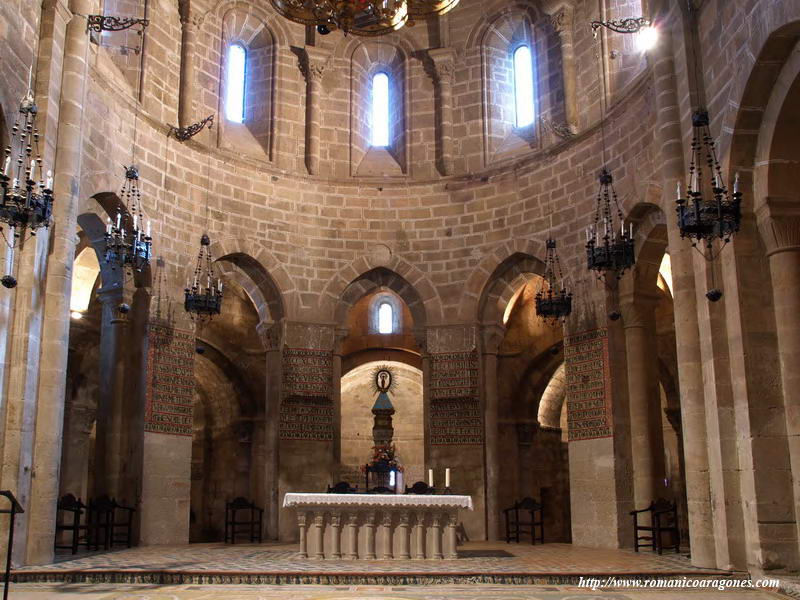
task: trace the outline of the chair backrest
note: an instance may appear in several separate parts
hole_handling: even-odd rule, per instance
[[[57,507],[59,510],[63,510],[75,512],[80,511],[85,508],[85,505],[71,493],[68,493],[61,497],[57,503]]]
[[[530,497],[526,497],[521,500],[515,503],[515,508],[526,510],[538,510],[542,508],[541,504],[537,502],[537,501]]]
[[[242,497],[237,497],[231,502],[227,503],[226,508],[231,510],[235,510],[251,508],[253,507],[253,504]]]
[[[369,490],[369,493],[374,494],[393,494],[394,492],[395,491],[387,487],[382,486],[378,486]]]
[[[676,509],[676,503],[672,502],[665,498],[661,497],[651,504],[651,508],[656,512],[668,512]]]
[[[355,493],[355,489],[347,482],[341,481],[337,483],[332,487],[330,485],[328,488],[328,493],[341,494],[346,494]]]
[[[111,499],[106,495],[104,494],[90,501],[89,506],[91,510],[98,512],[111,512],[114,508],[114,504]]]
[[[417,481],[410,487],[406,487],[406,494],[416,494],[423,495],[430,494],[434,493],[434,488],[430,487],[426,482],[422,481]]]

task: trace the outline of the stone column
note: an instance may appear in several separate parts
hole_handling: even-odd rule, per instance
[[[283,341],[284,328],[282,323],[264,322],[256,326],[266,352],[266,393],[264,409],[265,418],[264,433],[264,464],[260,467],[264,469],[265,539],[277,540],[279,536],[279,448],[278,429],[281,391],[282,371],[281,349]]]
[[[800,213],[796,199],[768,197],[756,213],[761,236],[766,246],[769,261],[783,393],[786,430],[793,481],[793,493],[796,534],[800,540],[800,461],[800,370],[800,324],[797,319],[800,314]]]
[[[181,53],[180,76],[180,88],[178,102],[178,118],[180,127],[184,128],[196,121],[193,114],[195,79],[195,53],[197,34],[204,20],[204,14],[199,11],[196,6],[197,0],[180,0],[178,5],[181,25]]]
[[[306,128],[305,161],[309,174],[315,175],[319,173],[320,125],[321,110],[320,105],[320,90],[323,73],[330,56],[329,52],[307,45],[302,51],[299,67],[306,80]]]
[[[622,302],[621,307],[625,334],[630,421],[631,450],[634,485],[634,504],[636,509],[644,508],[663,494],[664,464],[664,448],[657,360],[657,340],[655,328],[655,308],[657,296],[638,295]]]
[[[86,501],[88,492],[89,437],[96,415],[96,410],[87,406],[73,405],[67,411],[65,431],[62,445],[64,449],[61,467],[60,488],[59,496],[70,493]]]
[[[369,559],[376,559],[375,528],[376,516],[374,512],[368,512],[365,516],[364,524],[365,532],[365,553],[364,558]]]
[[[399,515],[399,521],[397,529],[397,533],[399,536],[399,550],[397,559],[410,559],[410,515],[409,511],[401,511]]]
[[[382,545],[381,550],[381,559],[393,559],[393,541],[392,518],[392,512],[387,510],[382,516],[381,525],[381,541]]]
[[[319,559],[325,559],[324,548],[324,513],[318,512],[315,516],[314,520],[312,541],[314,548],[314,558]]]
[[[451,559],[458,559],[456,529],[458,518],[457,509],[446,515],[447,519],[444,543],[444,553],[446,558]]]
[[[347,533],[346,558],[351,559],[358,559],[358,513],[349,513],[347,516]]]
[[[341,513],[333,513],[331,516],[331,559],[339,559],[342,557],[341,548],[340,529],[341,525]]]
[[[442,514],[434,512],[431,516],[432,542],[431,558],[438,559],[443,559],[442,546],[442,531],[441,527],[442,519]]]
[[[715,519],[711,513],[711,503],[705,402],[693,261],[691,246],[681,238],[674,216],[675,185],[678,180],[683,181],[685,176],[680,113],[671,34],[666,30],[660,32],[659,43],[651,54],[656,102],[657,134],[661,149],[661,165],[663,182],[662,207],[665,214],[673,278],[674,310],[686,483],[692,565],[699,567],[717,567],[714,526]]]
[[[419,511],[415,513],[415,521],[414,530],[415,546],[414,559],[424,559],[426,555],[425,522],[425,511]]]
[[[493,325],[483,327],[481,333],[485,422],[486,484],[487,540],[494,541],[499,539],[500,509],[498,496],[499,486],[500,457],[498,455],[498,413],[497,378],[497,354],[505,332],[505,327]]]
[[[455,69],[454,64],[455,50],[451,48],[440,48],[428,50],[432,66],[434,82],[437,88],[439,103],[439,112],[438,116],[439,126],[438,131],[440,151],[441,175],[449,175],[453,173],[452,141],[453,137],[452,94],[452,87]]]
[[[308,558],[307,529],[307,512],[298,511],[297,516],[299,535],[299,556],[302,558]]]
[[[71,295],[71,278],[76,242],[76,218],[81,196],[80,178],[83,143],[83,112],[85,97],[89,39],[84,15],[96,12],[97,3],[93,0],[70,0],[69,5],[72,16],[66,27],[55,166],[53,223],[49,231],[51,243],[43,299],[44,309],[38,386],[33,467],[36,473],[32,481],[27,533],[27,547],[20,543],[25,548],[27,564],[42,564],[52,562],[61,447],[69,332],[69,299]]]
[[[566,125],[571,133],[577,133],[579,119],[577,93],[577,69],[573,41],[573,23],[574,9],[568,5],[562,5],[551,13],[551,23],[559,38],[562,57],[562,82],[564,97],[564,109]]]
[[[107,494],[111,497],[121,498],[120,480],[121,476],[123,423],[123,407],[125,388],[125,347],[127,316],[119,311],[119,306],[123,303],[130,305],[130,298],[120,286],[100,289],[96,294],[102,306],[101,321],[100,366],[100,381],[98,399],[95,451],[95,493],[100,494]]]
[[[333,421],[334,425],[333,440],[333,456],[334,462],[333,466],[336,472],[331,474],[331,481],[334,483],[341,480],[341,371],[342,357],[341,346],[343,341],[349,333],[349,328],[337,328],[334,334],[334,342],[332,360],[331,379],[332,383],[331,396],[333,407]]]

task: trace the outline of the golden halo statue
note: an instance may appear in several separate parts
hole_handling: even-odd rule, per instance
[[[373,380],[375,391],[378,393],[386,393],[393,392],[396,385],[393,369],[386,365],[380,365],[373,370]]]

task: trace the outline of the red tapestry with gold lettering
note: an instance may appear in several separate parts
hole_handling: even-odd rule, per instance
[[[160,324],[150,323],[148,329],[147,381],[144,430],[150,432],[186,436],[191,436],[193,432],[193,401],[195,385],[194,367],[195,347],[195,336],[192,331],[182,330]]]
[[[566,395],[569,442],[609,437],[613,435],[610,407],[611,395],[611,385],[609,363],[608,334],[606,329],[599,329],[568,336],[565,341],[565,367],[567,386]]]
[[[479,393],[478,357],[475,351],[430,354],[431,387],[429,432],[431,445],[479,445],[483,443],[483,421]]]

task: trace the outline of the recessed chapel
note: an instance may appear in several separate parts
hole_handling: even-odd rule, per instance
[[[17,503],[10,563],[17,574],[84,553],[149,548],[280,547],[305,561],[352,560],[368,575],[371,560],[466,560],[539,542],[571,552],[605,549],[636,557],[678,554],[689,571],[791,576],[800,569],[800,25],[799,0],[351,0],[4,0],[0,5],[0,124],[2,204],[0,208],[0,485]],[[0,513],[0,541],[8,537],[10,519]]]

